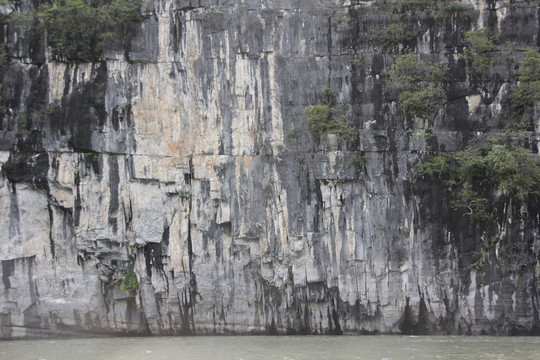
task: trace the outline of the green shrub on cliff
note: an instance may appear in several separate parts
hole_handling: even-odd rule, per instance
[[[412,52],[404,55],[397,57],[390,73],[390,80],[393,85],[399,92],[399,101],[405,113],[419,118],[425,120],[432,121],[441,107],[446,101],[446,94],[443,87],[443,84],[446,78],[446,69],[444,64],[437,63],[431,64],[421,61]]]
[[[495,49],[494,38],[485,32],[483,28],[476,30],[472,30],[465,33],[464,41],[466,48],[463,54],[466,59],[472,62],[473,69],[478,70],[482,70],[491,64],[492,60],[491,52]]]
[[[370,41],[374,46],[378,46],[385,50],[390,51],[394,51],[401,45],[415,38],[415,34],[410,30],[410,25],[401,22],[399,23],[395,23],[383,28],[377,30],[373,30],[370,37]]]
[[[442,153],[439,155],[433,156],[423,163],[418,166],[418,175],[423,176],[428,175],[430,178],[437,179],[441,181],[446,182],[451,179],[451,174],[455,171],[454,166],[454,160],[452,156],[447,153]]]
[[[442,11],[447,14],[457,15],[462,16],[471,11],[473,9],[472,8],[469,4],[465,4],[461,2],[451,1],[447,1],[442,7]]]
[[[356,137],[357,131],[347,119],[347,110],[348,106],[345,103],[340,106],[336,105],[336,97],[332,89],[326,88],[321,91],[320,97],[323,103],[306,107],[304,111],[304,116],[307,122],[308,128],[313,135],[316,141],[319,141],[321,134],[336,134],[340,141],[348,142],[353,141]]]
[[[138,289],[139,288],[139,284],[136,273],[134,271],[133,267],[130,267],[128,271],[122,281],[120,285],[120,289],[124,291],[134,291]]]
[[[518,71],[518,78],[520,82],[519,85],[511,97],[513,107],[516,113],[523,114],[526,108],[534,104],[534,102],[540,101],[540,55],[536,50],[530,49],[526,51],[524,62],[522,62]]]
[[[494,205],[497,198],[502,196],[516,203],[520,203],[530,196],[540,195],[540,163],[538,157],[529,150],[519,145],[520,140],[510,135],[499,135],[488,139],[485,143],[479,146],[471,146],[453,155],[445,153],[432,157],[418,167],[419,175],[436,179],[449,188],[454,196],[452,200],[452,207],[464,211],[475,223],[486,223],[495,218]]]
[[[387,9],[394,13],[412,13],[427,10],[432,8],[436,4],[436,0],[376,0],[375,5],[381,8]]]
[[[458,0],[376,0],[375,5],[379,8],[397,14],[404,14],[414,15],[423,14],[428,17],[435,18],[439,18],[450,15],[456,15],[462,17],[469,17],[473,12],[472,5],[463,3]]]
[[[82,0],[67,0],[65,1],[55,1],[50,5],[43,5],[39,14],[46,26],[48,35],[48,43],[51,48],[54,55],[69,60],[92,60],[97,59],[104,49],[104,42],[106,35],[105,22],[103,17],[96,9],[86,5]]]
[[[441,63],[427,63],[418,59],[414,53],[410,53],[396,57],[390,76],[392,82],[402,88],[416,89],[427,83],[436,84],[440,84],[444,82],[446,78],[446,65]]]
[[[430,120],[438,111],[440,107],[446,100],[446,94],[440,85],[430,84],[425,87],[414,91],[404,91],[399,96],[399,100],[405,113],[413,115],[421,119]]]
[[[122,35],[130,25],[141,21],[137,2],[130,2],[126,0],[100,0],[90,1],[88,4],[81,0],[53,0],[50,4],[42,5],[38,14],[43,21],[47,30],[48,38],[48,43],[54,55],[67,60],[98,60],[104,51],[106,39],[110,37],[115,33]]]

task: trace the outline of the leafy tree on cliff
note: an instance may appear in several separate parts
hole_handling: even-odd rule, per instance
[[[69,60],[98,60],[102,55],[105,48],[106,40],[116,33],[123,34],[130,25],[141,21],[138,3],[125,0],[101,0],[91,1],[87,4],[82,0],[53,0],[50,4],[42,5],[38,15],[44,22],[48,36],[48,42],[54,55],[59,58]]]
[[[526,51],[524,62],[523,60],[518,71],[518,78],[520,82],[516,90],[512,95],[511,99],[514,110],[519,114],[523,114],[527,108],[540,100],[540,55],[537,50],[530,49]]]
[[[336,134],[339,140],[345,142],[353,142],[357,135],[357,131],[347,118],[347,113],[348,105],[344,104],[338,105],[334,91],[328,88],[324,88],[321,92],[320,96],[322,100],[322,104],[312,105],[305,108],[304,113],[307,123],[309,129],[313,135],[316,141],[319,141],[321,134]]]
[[[419,175],[427,176],[444,184],[453,196],[452,207],[457,210],[461,210],[470,217],[473,222],[485,224],[492,220],[496,220],[496,200],[506,199],[517,205],[521,204],[531,197],[540,195],[540,163],[537,156],[527,149],[521,146],[523,139],[511,133],[497,135],[487,139],[482,145],[469,147],[452,155],[445,153],[432,157],[419,166]]]
[[[441,106],[446,103],[446,94],[443,87],[443,84],[446,78],[446,65],[438,63],[430,64],[418,59],[414,53],[409,53],[397,57],[390,73],[390,80],[393,85],[399,92],[399,101],[405,113],[427,121],[431,124],[434,118],[437,114]]]

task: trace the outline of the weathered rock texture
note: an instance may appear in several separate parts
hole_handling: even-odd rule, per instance
[[[510,108],[508,95],[516,85],[515,65],[523,58],[523,49],[540,45],[538,2],[472,0],[476,13],[469,17],[448,16],[429,22],[416,21],[418,36],[409,44],[424,59],[448,63],[453,77],[447,89],[449,102],[438,115],[434,127],[435,137],[424,139],[420,120],[404,116],[386,77],[394,58],[369,42],[370,31],[414,15],[389,13],[365,1],[321,0],[155,0],[143,6],[144,20],[126,41],[110,44],[102,62],[64,62],[51,58],[43,34],[6,21],[0,29],[1,40],[7,43],[8,60],[2,67],[2,116],[0,120],[0,338],[97,333],[131,334],[296,333],[473,333],[503,334],[539,332],[539,206],[531,201],[527,217],[513,223],[510,218],[501,222],[485,264],[473,266],[485,235],[442,200],[442,186],[419,177],[416,166],[434,149],[456,150],[506,125]],[[349,101],[349,115],[359,132],[359,141],[348,147],[329,135],[314,143],[302,115],[304,108],[319,101],[319,91],[325,87],[333,88],[340,101]],[[509,64],[478,77],[461,57],[463,32],[482,27],[499,36],[499,43],[514,41],[516,50],[507,56]],[[119,284],[132,266],[141,284],[136,291],[121,291]],[[540,127],[540,109],[525,114]]]

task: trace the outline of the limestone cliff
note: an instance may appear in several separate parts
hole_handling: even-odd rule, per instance
[[[418,174],[418,166],[434,151],[454,152],[506,127],[512,117],[510,95],[517,85],[516,71],[526,49],[540,46],[540,13],[538,1],[476,0],[465,2],[467,13],[445,13],[435,4],[437,15],[405,8],[390,8],[385,2],[328,0],[148,0],[138,6],[143,20],[108,41],[103,52],[90,61],[63,58],[52,50],[41,19],[12,20],[16,14],[35,10],[38,2],[23,1],[2,2],[0,36],[6,54],[1,66],[0,169],[0,338],[99,333],[129,334],[374,333],[510,334],[539,332],[540,214],[536,196],[516,210],[509,205],[488,230],[480,230],[466,213],[454,210],[445,197],[444,185]],[[424,60],[446,64],[452,76],[445,86],[447,101],[435,118],[428,137],[423,120],[405,114],[387,77],[396,56],[408,47]],[[334,89],[338,103],[349,102],[347,116],[356,129],[356,140],[345,144],[331,134],[323,134],[318,142],[309,131],[303,112],[307,106],[319,103],[322,88]],[[463,56],[465,32],[483,27],[498,39],[491,55],[501,61],[479,74]],[[413,34],[389,49],[374,42],[371,34],[396,22],[411,23]],[[527,136],[540,140],[540,107],[523,112]],[[125,282],[134,272],[137,282]]]

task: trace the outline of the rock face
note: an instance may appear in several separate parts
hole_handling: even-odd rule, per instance
[[[540,209],[534,200],[520,210],[528,215],[518,221],[507,215],[499,220],[491,238],[443,199],[444,186],[418,175],[417,167],[433,150],[455,151],[507,125],[511,110],[509,95],[516,85],[515,71],[525,48],[540,46],[538,2],[473,0],[471,14],[450,14],[437,18],[408,11],[394,13],[368,1],[320,0],[158,0],[146,2],[141,9],[144,18],[127,39],[110,43],[100,62],[71,62],[53,58],[44,36],[27,24],[7,21],[13,9],[2,5],[1,40],[7,44],[7,59],[1,66],[2,96],[0,126],[0,339],[96,333],[135,334],[322,333],[489,334],[539,333]],[[424,136],[421,120],[404,115],[386,75],[393,63],[393,55],[369,41],[371,32],[395,22],[415,20],[415,37],[406,44],[424,59],[448,64],[452,77],[447,87],[448,102],[433,122],[433,136]],[[357,129],[358,142],[344,145],[329,133],[316,142],[306,127],[303,109],[320,101],[319,92],[326,87],[333,89],[339,102],[349,102],[348,116]],[[465,31],[484,27],[497,37],[496,57],[507,57],[507,65],[490,68],[481,76],[460,55]],[[539,129],[539,107],[522,115]],[[124,278],[134,271],[139,285],[127,290]],[[14,9],[20,12],[34,7],[25,0]],[[515,42],[513,53],[501,51],[505,42]]]

